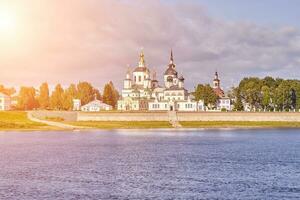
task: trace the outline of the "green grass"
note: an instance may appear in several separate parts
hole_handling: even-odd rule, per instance
[[[300,122],[286,122],[280,121],[282,122],[266,121],[181,121],[180,123],[183,127],[188,128],[230,128],[243,127],[248,128],[246,127],[251,127],[256,128],[254,127],[261,128],[299,128],[300,126]]]
[[[39,130],[47,128],[47,126],[41,123],[38,123],[30,121],[27,117],[27,113],[26,112],[16,111],[6,111],[2,112],[1,110],[0,115],[0,130]]]
[[[127,121],[85,121],[80,121],[78,122],[69,122],[68,124],[74,125],[77,126],[94,128],[105,129],[141,129],[168,128],[172,128],[172,127],[169,122],[165,121]]]

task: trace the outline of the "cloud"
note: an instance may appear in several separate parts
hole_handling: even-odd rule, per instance
[[[296,73],[300,63],[299,57],[300,51],[300,31],[293,27],[269,27],[241,21],[237,22],[227,21],[223,19],[216,19],[208,15],[206,11],[200,4],[191,2],[181,3],[167,3],[156,0],[151,1],[141,0],[126,1],[116,0],[53,0],[43,1],[30,0],[26,1],[18,1],[10,6],[19,13],[19,32],[13,42],[6,41],[5,45],[0,47],[0,82],[12,85],[38,85],[42,82],[47,81],[51,84],[61,83],[65,85],[82,80],[88,80],[100,88],[111,79],[120,89],[127,69],[127,64],[133,67],[137,65],[140,47],[144,47],[148,67],[157,70],[160,80],[168,62],[170,49],[173,48],[178,71],[185,76],[187,87],[192,89],[198,82],[205,83],[210,82],[216,69],[220,72],[224,88],[228,88],[245,76],[262,76],[269,75],[290,78],[300,78]]]

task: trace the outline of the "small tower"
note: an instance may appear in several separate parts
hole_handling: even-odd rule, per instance
[[[153,89],[158,87],[158,83],[156,75],[156,71],[154,71],[152,77],[151,86]]]
[[[173,85],[177,85],[178,83],[178,74],[176,70],[175,71],[176,65],[174,63],[173,52],[171,49],[170,61],[167,67],[167,69],[164,74],[164,79],[165,87],[168,88],[172,86]]]
[[[179,77],[178,87],[180,88],[184,88],[184,77],[182,76]]]
[[[220,80],[218,76],[218,72],[216,70],[215,75],[215,77],[213,81],[213,88],[220,88]]]
[[[124,89],[130,89],[132,85],[132,81],[130,77],[130,71],[129,66],[126,74],[126,79],[124,81]]]

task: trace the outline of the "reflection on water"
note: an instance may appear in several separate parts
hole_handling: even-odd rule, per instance
[[[118,130],[114,131],[64,132],[0,133],[0,199],[144,199],[238,199],[287,199],[298,198],[300,194],[300,135],[298,130],[210,130],[188,131],[173,131]]]

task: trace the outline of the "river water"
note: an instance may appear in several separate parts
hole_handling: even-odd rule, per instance
[[[287,129],[275,130],[208,130],[186,131],[138,131],[131,130],[72,132],[27,132],[23,133],[13,132],[0,132],[0,199],[162,199],[295,199],[300,198],[300,130]]]

